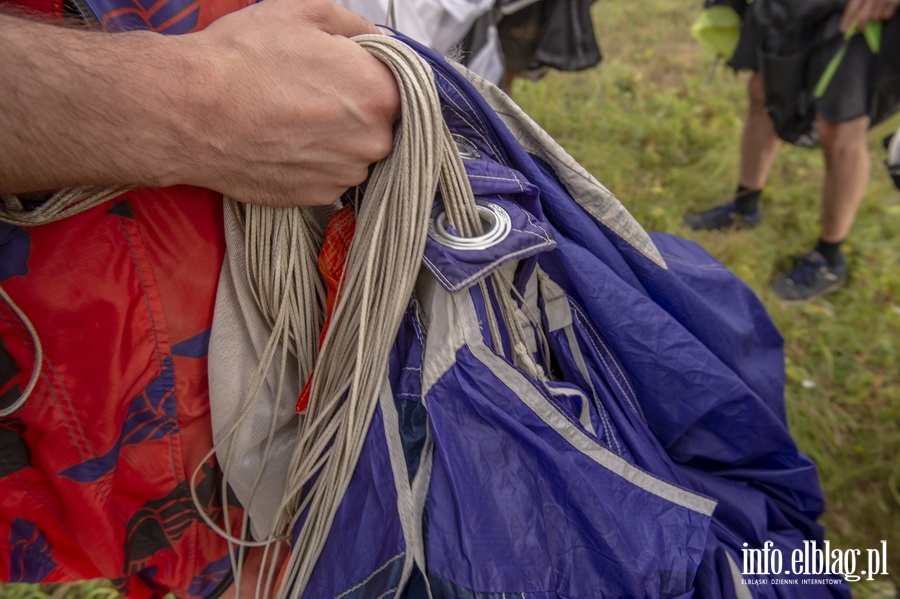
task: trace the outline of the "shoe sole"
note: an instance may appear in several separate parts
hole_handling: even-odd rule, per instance
[[[709,232],[722,231],[745,230],[753,229],[759,224],[757,223],[750,224],[739,222],[719,227],[712,228],[700,227],[695,227],[685,222],[684,225],[694,232]]]
[[[831,286],[825,288],[816,294],[807,298],[801,299],[785,299],[778,295],[774,289],[771,291],[778,297],[782,304],[787,305],[802,305],[814,302],[829,294],[839,290],[844,287],[846,281],[840,281]]]
[[[752,229],[759,225],[761,221],[752,222],[736,219],[732,223],[718,227],[695,227],[684,219],[681,221],[686,227],[695,232],[723,231],[736,230]]]

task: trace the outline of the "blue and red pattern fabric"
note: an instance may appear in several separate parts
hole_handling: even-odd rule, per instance
[[[222,196],[206,190],[184,186],[165,189],[132,191],[112,202],[63,221],[29,229],[0,224],[0,284],[33,323],[44,346],[45,362],[39,382],[27,405],[0,424],[0,580],[23,582],[59,582],[107,577],[126,597],[205,597],[229,580],[230,560],[227,544],[200,519],[186,482],[212,447],[208,402],[207,355],[217,277],[223,255]],[[170,34],[192,32],[247,4],[246,0],[87,0],[86,5],[106,30],[147,29]],[[33,347],[9,308],[0,307],[0,406],[17,398],[34,367]],[[218,466],[212,459],[202,467],[198,491],[208,514],[220,514]],[[3,0],[8,4],[53,17],[63,15],[61,0]]]
[[[173,592],[182,597],[202,597],[224,579],[228,571],[228,547],[199,518],[186,482],[211,447],[206,352],[218,272],[223,252],[221,195],[201,189],[179,188],[132,191],[114,202],[62,221],[24,230],[3,224],[0,257],[3,288],[26,313],[39,334],[46,354],[40,381],[27,405],[0,424],[0,580],[60,582],[102,577],[111,579],[127,597],[151,597]],[[15,399],[35,366],[31,340],[6,306],[0,309],[0,374],[4,401]],[[218,469],[212,460],[202,470],[200,491],[209,512],[216,515],[218,507]]]
[[[252,0],[85,0],[85,2],[107,31],[124,31],[140,29],[146,29],[166,34],[182,34],[201,29],[219,17],[251,4]]]

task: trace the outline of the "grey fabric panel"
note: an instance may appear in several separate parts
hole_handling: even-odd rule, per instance
[[[734,589],[737,599],[753,599],[752,594],[747,586],[743,584],[743,578],[740,569],[734,561],[731,555],[726,553],[734,585]]]
[[[227,247],[218,286],[209,350],[209,366],[210,408],[214,442],[218,443],[237,420],[245,407],[243,403],[245,393],[270,335],[270,330],[252,295],[245,270],[244,233],[232,211],[225,209],[225,231]],[[294,407],[299,390],[297,362],[288,358],[286,384],[280,397],[276,397],[277,372],[268,372],[266,383],[254,402],[251,413],[245,418],[231,442],[217,451],[218,462],[228,467],[228,480],[237,498],[249,512],[253,536],[257,541],[265,538],[284,495],[284,483],[297,432],[297,416]],[[263,463],[264,452],[274,420],[275,431],[268,459]],[[255,494],[250,496],[251,486],[261,472],[261,482]]]
[[[464,337],[457,312],[451,297],[437,282],[431,272],[422,268],[416,287],[416,295],[422,312],[420,317],[427,332],[422,367],[422,396],[426,397],[431,388],[456,361],[456,353],[464,344]]]

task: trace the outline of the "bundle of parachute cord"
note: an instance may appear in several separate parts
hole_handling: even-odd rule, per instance
[[[410,301],[421,266],[437,189],[450,226],[465,239],[480,236],[484,228],[459,153],[441,114],[440,102],[431,68],[414,50],[390,36],[364,35],[353,39],[392,69],[400,90],[402,106],[392,154],[375,166],[358,207],[356,229],[345,264],[337,301],[323,337],[325,290],[317,269],[317,256],[323,240],[322,226],[310,208],[272,208],[227,201],[244,230],[246,271],[252,293],[272,332],[245,394],[241,413],[229,430],[223,431],[208,457],[217,452],[222,472],[222,499],[227,502],[231,439],[256,404],[270,370],[279,373],[276,398],[282,397],[284,385],[303,386],[308,379],[309,402],[306,410],[298,415],[297,434],[281,504],[264,538],[249,540],[246,510],[237,531],[227,515],[221,524],[205,511],[196,492],[198,468],[190,482],[195,502],[206,523],[234,545],[232,566],[239,589],[244,552],[250,547],[265,547],[263,574],[259,576],[256,596],[267,597],[279,578],[277,598],[299,598],[308,583],[359,459],[388,367],[388,356]],[[494,348],[501,347],[501,324],[511,338],[516,365],[537,376],[541,372],[528,351],[515,288],[501,273],[495,273],[479,283],[486,298],[492,286],[500,308],[487,313]],[[9,197],[0,211],[0,220],[25,227],[60,219],[106,202],[131,188],[107,189],[81,188],[59,192],[35,211],[26,212]],[[400,595],[415,563],[424,570],[422,550],[409,550],[395,597]],[[287,361],[296,360],[300,381],[284,380]],[[409,546],[416,549],[415,531],[403,530]],[[10,412],[19,408],[34,386],[34,380]],[[282,572],[284,546],[290,545],[290,557]],[[40,340],[28,322],[36,350],[40,354]],[[277,408],[265,454],[270,452]],[[26,324],[28,319],[2,294]],[[41,368],[38,359],[33,380]]]

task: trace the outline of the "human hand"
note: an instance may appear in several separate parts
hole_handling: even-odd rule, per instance
[[[196,81],[185,100],[191,122],[198,124],[187,136],[183,171],[172,173],[172,179],[214,189],[240,201],[275,206],[331,204],[348,188],[365,181],[370,164],[386,156],[392,147],[393,123],[399,112],[399,90],[389,69],[350,39],[352,35],[381,32],[362,17],[327,0],[267,0],[221,18],[201,32],[180,37],[187,52],[194,51]]]
[[[896,9],[900,0],[851,0],[845,9],[840,26],[841,32],[846,32],[855,24],[856,30],[861,32],[869,22],[875,22],[887,20],[892,16]]]

